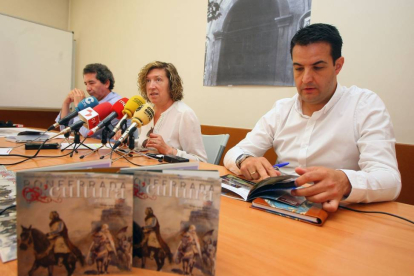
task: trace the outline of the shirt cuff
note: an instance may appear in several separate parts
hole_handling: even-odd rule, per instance
[[[360,199],[364,197],[365,189],[360,189],[358,186],[358,175],[355,171],[351,170],[340,170],[343,171],[346,175],[351,185],[351,190],[350,194],[342,199],[343,202],[355,203],[360,202],[359,198]]]

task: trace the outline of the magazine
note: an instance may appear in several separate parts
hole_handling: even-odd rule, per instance
[[[133,265],[141,268],[185,275],[215,275],[216,256],[218,237],[218,231],[220,200],[220,180],[216,178],[207,178],[185,175],[169,174],[164,171],[163,173],[149,172],[136,172],[134,176],[134,247],[133,252],[134,260]]]
[[[129,273],[132,265],[132,246],[133,176],[129,175],[77,172],[46,172],[17,172],[17,236],[19,240],[19,245],[17,251],[18,261],[18,275],[30,275],[35,272],[35,275],[62,275],[116,274]]]
[[[296,197],[291,195],[291,190],[297,188],[294,182],[297,176],[293,175],[284,175],[267,178],[257,183],[240,178],[234,175],[229,174],[227,175],[221,176],[222,182],[222,195],[236,199],[246,201],[251,201],[258,197],[275,200],[294,206],[297,206],[303,203],[306,199],[303,197]]]
[[[297,206],[293,206],[273,200],[260,198],[253,199],[252,206],[253,208],[258,209],[282,216],[320,226],[327,220],[328,214],[325,210],[322,209],[322,205],[317,203],[306,201],[301,204]]]

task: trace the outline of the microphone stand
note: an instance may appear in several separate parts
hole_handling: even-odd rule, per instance
[[[87,156],[94,153],[99,151],[102,148],[106,146],[108,142],[108,138],[109,134],[112,130],[111,129],[108,125],[105,125],[104,129],[102,130],[101,139],[101,143],[103,143],[99,147],[84,155],[80,156],[80,159],[82,159]]]
[[[110,155],[110,159],[112,160],[112,153],[115,151],[117,154],[122,155],[118,152],[125,152],[124,150],[120,149],[116,148],[118,149],[113,149],[108,153],[100,157],[100,159],[104,159],[106,156]],[[120,129],[122,134],[124,133],[127,128],[127,120],[126,120],[122,122]],[[114,137],[112,136],[116,134],[113,134],[109,137]],[[111,131],[108,133],[112,133],[112,129]],[[128,152],[125,154],[129,154]],[[115,160],[115,161],[119,159],[119,158]],[[113,160],[112,162],[114,162]],[[135,133],[135,130],[134,131]]]
[[[72,157],[74,152],[78,153],[77,149],[81,146],[83,146],[91,150],[92,151],[93,149],[83,143],[83,142],[86,138],[81,142],[80,139],[80,133],[79,131],[82,126],[78,126],[80,127],[73,129],[74,135],[74,141],[65,148],[60,151],[62,151],[67,148],[73,145],[73,149],[70,155],[70,157]]]
[[[70,146],[69,144],[71,143],[69,139],[70,135],[70,132],[64,134],[65,140],[64,140],[67,144],[68,142],[68,146],[67,146],[64,148],[60,150],[62,151],[69,147]],[[66,128],[68,127],[68,124],[65,124],[63,125],[65,129]]]
[[[130,157],[137,157],[132,155],[134,154],[136,154],[140,157],[145,157],[149,159],[153,159],[159,161],[160,161],[159,159],[149,156],[139,151],[135,150],[135,139],[134,134],[136,130],[136,128],[134,128],[133,131],[130,132],[128,136],[128,146],[129,150],[125,153],[116,159],[112,161],[112,163],[120,159],[121,158],[125,158],[126,154],[127,155]]]
[[[135,138],[134,134],[137,128],[135,127],[133,128],[132,128],[128,135],[128,146],[129,150],[116,159],[112,161],[112,163],[120,159],[120,158],[124,158],[127,154],[129,157],[133,157],[132,153],[133,153],[137,152],[134,150],[135,146]]]

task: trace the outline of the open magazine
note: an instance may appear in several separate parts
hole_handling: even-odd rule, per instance
[[[251,201],[258,197],[267,199],[276,200],[293,206],[297,206],[303,203],[306,199],[303,197],[296,197],[291,195],[291,190],[295,189],[297,188],[294,182],[297,177],[296,175],[284,175],[267,178],[257,183],[240,178],[230,174],[228,174],[221,177],[222,181],[222,195],[244,201]]]

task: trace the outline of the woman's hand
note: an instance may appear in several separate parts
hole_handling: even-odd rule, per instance
[[[151,133],[149,137],[148,141],[146,145],[147,148],[153,148],[157,149],[159,153],[166,155],[176,155],[177,153],[176,149],[173,148],[166,144],[161,135],[157,134]]]

